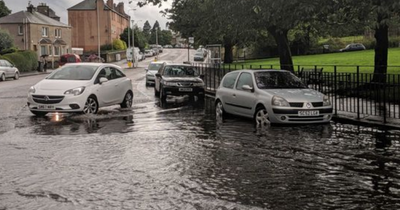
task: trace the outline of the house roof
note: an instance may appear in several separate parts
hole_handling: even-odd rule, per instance
[[[91,10],[96,9],[96,0],[85,0],[81,2],[67,9],[70,10]]]
[[[83,1],[67,9],[68,10],[93,10],[97,9],[97,6],[96,1],[98,0],[83,0]],[[123,14],[112,8],[111,8],[106,4],[104,4],[104,9],[107,10],[111,10],[116,13],[121,15],[127,18],[129,18],[129,15],[125,14],[125,13]]]
[[[38,12],[34,11],[32,13],[27,11],[19,11],[21,12],[14,13],[4,17],[0,18],[0,24],[22,24],[24,19],[27,19],[28,23],[38,24],[55,26],[64,27],[69,27],[67,24],[60,22]]]

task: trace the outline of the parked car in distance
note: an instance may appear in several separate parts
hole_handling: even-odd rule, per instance
[[[82,61],[79,55],[75,54],[63,54],[65,55],[61,55],[59,61],[59,66],[62,66],[66,64],[67,63],[77,63],[82,62]]]
[[[148,57],[152,57],[153,55],[153,51],[151,50],[145,50],[145,56]]]
[[[285,70],[238,70],[226,74],[223,78],[216,92],[215,107],[216,105],[216,116],[222,120],[229,114],[252,118],[256,124],[265,126],[272,123],[281,124],[293,124],[326,123],[331,120],[333,111],[329,97],[315,90],[309,88],[296,76],[290,72]]]
[[[202,53],[204,58],[206,55],[207,57],[207,50],[204,48],[198,48],[196,51],[196,53]]]
[[[204,83],[198,70],[196,67],[186,64],[165,63],[159,70],[157,74],[156,73],[154,92],[155,90],[155,95],[160,97],[161,101],[166,101],[168,96],[180,96],[187,95],[193,99],[196,95],[200,100],[204,99],[205,93]]]
[[[8,78],[13,78],[14,80],[18,80],[19,78],[20,73],[18,69],[12,64],[8,61],[4,59],[0,59],[0,81],[4,81]]]
[[[130,108],[132,105],[133,97],[132,84],[131,79],[127,78],[120,67],[114,64],[94,63],[76,63],[74,64],[68,64],[54,71],[44,79],[39,82],[30,88],[28,93],[27,104],[30,111],[37,116],[43,116],[50,112],[75,113],[96,114],[99,108],[107,106],[119,104],[121,108]]]
[[[143,52],[139,52],[139,61],[141,61],[145,60],[146,57],[144,53]]]
[[[153,85],[155,84],[155,74],[158,73],[159,69],[162,67],[165,62],[163,61],[154,61],[152,62],[151,62],[145,70],[146,70],[146,86]]]
[[[366,50],[366,48],[363,44],[359,43],[352,43],[354,44],[349,44],[344,48],[339,50],[342,52],[355,51]]]
[[[204,61],[204,53],[202,52],[197,51],[194,55],[194,61]]]

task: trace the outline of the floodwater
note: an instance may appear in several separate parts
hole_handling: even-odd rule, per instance
[[[189,102],[162,104],[154,100],[136,102],[132,110],[121,110],[116,107],[103,109],[99,115],[91,116],[69,115],[50,115],[44,118],[38,118],[26,113],[15,119],[15,126],[0,133],[0,210],[11,209],[167,209],[203,210],[254,209],[400,209],[400,155],[400,131],[351,124],[336,121],[323,125],[287,126],[274,126],[257,130],[249,119],[232,118],[223,123],[216,121],[212,99],[207,99],[204,104]]]

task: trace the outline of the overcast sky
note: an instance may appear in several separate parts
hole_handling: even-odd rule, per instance
[[[135,21],[139,27],[142,27],[147,19],[152,27],[154,23],[157,19],[162,29],[166,29],[166,24],[168,21],[166,17],[163,17],[160,11],[171,6],[171,0],[167,2],[163,2],[163,6],[161,7],[149,5],[141,8],[136,6],[133,2],[137,2],[140,0],[134,0],[129,6],[128,2],[132,0],[114,0],[114,3],[124,2],[125,8],[125,12],[131,16]],[[85,0],[31,0],[31,2],[35,7],[39,5],[39,3],[46,3],[49,7],[55,11],[56,15],[61,17],[61,22],[68,24],[68,14],[67,9]],[[5,4],[13,13],[25,10],[28,5],[29,0],[3,0]],[[135,11],[131,10],[127,10],[132,8],[136,9]],[[105,3],[108,0],[104,0]]]

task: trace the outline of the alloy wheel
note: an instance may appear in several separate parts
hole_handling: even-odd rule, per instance
[[[124,98],[125,103],[125,107],[128,108],[132,107],[132,103],[133,99],[132,95],[129,91],[125,96],[125,100]]]
[[[83,112],[86,114],[93,114],[97,113],[98,107],[97,101],[92,97],[89,97],[86,102],[84,107]]]
[[[15,73],[14,79],[17,80],[19,79],[19,73]]]
[[[1,79],[1,81],[5,81],[5,79],[6,79],[4,74],[2,74]]]
[[[266,126],[270,125],[270,122],[268,118],[268,113],[265,108],[259,108],[259,110],[258,108],[255,116],[255,119],[257,126]]]

